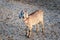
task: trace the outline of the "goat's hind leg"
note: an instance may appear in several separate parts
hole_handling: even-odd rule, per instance
[[[42,22],[42,32],[44,36],[44,22]]]
[[[39,30],[39,25],[37,23],[36,25],[36,30],[37,34]]]

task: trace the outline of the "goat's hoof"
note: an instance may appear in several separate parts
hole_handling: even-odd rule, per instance
[[[28,39],[30,37],[26,35],[25,35]]]
[[[39,33],[36,33],[36,35],[39,35]]]
[[[44,33],[43,29],[42,32],[43,33]]]
[[[36,32],[37,36],[39,32],[37,30]]]
[[[45,35],[43,32],[42,35]]]
[[[27,38],[30,38],[32,36],[27,36]]]
[[[24,35],[28,38],[30,38],[30,36],[28,35]]]
[[[28,36],[29,39],[31,36]]]
[[[43,30],[42,32],[43,36],[45,34]]]

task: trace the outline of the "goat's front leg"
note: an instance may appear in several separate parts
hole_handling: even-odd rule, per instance
[[[32,26],[30,26],[29,29],[29,33],[28,37],[30,38],[32,33]]]
[[[29,32],[28,26],[27,25],[26,30],[26,35],[28,38]]]

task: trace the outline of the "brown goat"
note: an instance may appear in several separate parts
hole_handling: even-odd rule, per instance
[[[42,25],[42,32],[44,32],[44,27],[43,14],[44,12],[41,10],[37,10],[29,15],[28,14],[26,10],[23,10],[23,18],[24,22],[29,30],[26,31],[26,34],[29,38],[31,36],[31,32],[34,24],[35,26],[36,24],[41,23]],[[38,27],[37,25],[36,29],[37,33],[39,31]]]

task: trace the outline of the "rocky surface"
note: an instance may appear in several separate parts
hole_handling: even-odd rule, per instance
[[[0,40],[60,40],[60,5],[57,1],[56,4],[59,6],[55,6],[55,8],[51,6],[50,8],[50,5],[47,5],[47,8],[43,2],[43,5],[42,6],[38,6],[26,4],[20,2],[12,1],[6,2],[6,0],[0,0]],[[39,9],[44,11],[44,15],[45,29],[45,37],[43,34],[42,36],[41,27],[39,28],[40,30],[37,36],[37,33],[34,31],[36,30],[34,26],[32,31],[33,31],[31,38],[27,38],[25,35],[25,29],[26,27],[21,18],[20,20],[19,17],[18,17],[21,10],[25,9],[23,8],[26,8],[29,14],[38,9],[39,11]],[[51,5],[54,5],[53,1]]]

